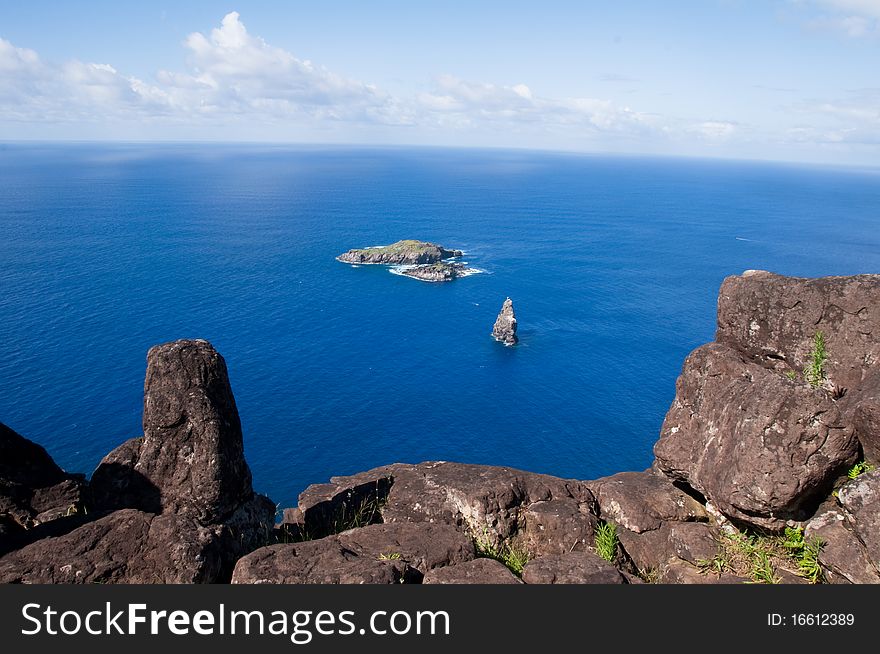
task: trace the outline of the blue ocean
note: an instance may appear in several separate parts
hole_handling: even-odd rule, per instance
[[[0,420],[45,447],[65,469],[90,473],[104,454],[124,440],[139,435],[146,350],[154,344],[185,337],[208,338],[227,360],[256,489],[288,507],[306,485],[383,464],[437,459],[493,464],[582,479],[647,467],[685,355],[714,336],[716,292],[725,276],[756,268],[805,277],[880,271],[880,170],[703,160],[579,155],[519,151],[193,145],[6,145],[0,145]],[[391,243],[404,238],[427,240],[465,251],[464,261],[486,272],[443,284],[432,284],[389,273],[383,266],[346,266],[334,258],[349,248]],[[490,338],[491,326],[506,296],[515,300],[521,344],[508,349]]]

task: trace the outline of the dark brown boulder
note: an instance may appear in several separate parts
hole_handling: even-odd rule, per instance
[[[515,585],[523,583],[505,565],[493,559],[479,558],[471,561],[447,567],[431,569],[425,576],[423,580],[423,584],[494,584]]]
[[[213,581],[217,575],[203,555],[212,538],[210,531],[195,524],[187,524],[189,519],[173,515],[159,516],[130,509],[118,511],[83,526],[63,536],[41,539],[0,559],[0,583],[189,583]]]
[[[875,564],[871,562],[864,545],[855,533],[844,511],[837,507],[827,507],[819,512],[806,524],[804,535],[808,542],[818,538],[821,542],[819,561],[822,566],[826,582],[834,584],[880,584],[880,571]]]
[[[0,583],[121,583],[140,584],[163,583],[211,583],[229,580],[235,559],[265,543],[269,536],[267,530],[260,532],[252,526],[265,515],[264,497],[256,496],[252,501],[239,507],[221,524],[204,525],[191,515],[166,513],[159,516],[134,509],[123,509],[110,513],[60,535],[45,537],[0,558]]]
[[[623,472],[588,483],[599,504],[601,518],[611,521],[624,528],[637,533],[658,529],[664,521],[708,521],[709,517],[704,508],[700,503],[674,486],[668,478],[651,472]]]
[[[858,458],[858,442],[850,425],[846,424],[837,405],[828,393],[788,379],[748,360],[729,346],[713,343],[697,349],[687,359],[676,386],[676,396],[663,424],[660,438],[654,448],[657,468],[672,478],[682,480],[710,499],[721,512],[739,522],[780,531],[788,519],[804,520],[828,492],[835,478]]]
[[[174,342],[150,348],[147,358],[143,415],[144,438],[136,468],[161,489],[163,507],[187,511],[193,509],[201,521],[214,521],[229,514],[252,497],[251,472],[244,458],[241,426],[224,359],[204,340]]]
[[[376,524],[343,532],[337,535],[338,542],[347,550],[359,556],[368,556],[387,559],[398,558],[423,574],[435,568],[454,565],[473,560],[475,556],[475,552],[473,540],[458,530],[448,525],[440,524],[429,524],[393,523],[391,524]]]
[[[664,580],[668,566],[682,562],[696,565],[701,561],[711,560],[718,551],[718,528],[703,522],[664,522],[658,529],[638,533],[622,528],[617,532],[622,547],[638,570],[644,573],[653,572]]]
[[[148,352],[144,407],[144,436],[125,442],[105,457],[91,478],[91,491],[97,511],[115,511],[123,516],[143,515],[150,526],[148,542],[134,542],[141,532],[131,528],[132,519],[118,523],[114,514],[67,534],[73,548],[102,525],[123,530],[124,537],[112,534],[103,539],[97,555],[106,556],[115,566],[105,580],[132,583],[143,583],[148,573],[154,578],[180,582],[210,582],[228,580],[236,558],[270,541],[276,506],[267,498],[252,492],[250,470],[244,458],[240,424],[223,359],[206,340],[172,342],[154,347]],[[129,557],[152,545],[169,552],[169,557],[148,556],[152,566],[145,572]],[[39,549],[30,552],[39,560]]]
[[[829,382],[851,390],[859,389],[868,373],[880,358],[880,275],[862,275],[846,277],[800,278],[782,276],[763,271],[748,271],[742,275],[728,277],[723,283],[719,294],[717,342],[729,345],[764,365],[780,370],[803,371],[809,359],[815,333],[821,330],[826,338],[828,357],[825,367]]]
[[[880,469],[861,475],[843,485],[838,492],[838,497],[855,534],[864,545],[866,553],[876,570],[880,571]]]
[[[573,500],[583,521],[580,528],[588,530],[597,510],[595,499],[584,482],[500,467],[443,462],[426,462],[419,464],[394,464],[348,477],[335,478],[329,483],[309,487],[300,496],[300,506],[308,530],[333,532],[333,524],[323,524],[320,520],[338,521],[339,517],[360,514],[362,521],[371,518],[389,523],[422,522],[449,524],[471,537],[498,547],[518,536],[528,523],[527,509],[535,503],[567,498]],[[373,515],[372,506],[375,501],[379,507],[377,515]]]
[[[327,583],[338,584],[361,583],[419,583],[425,573],[435,568],[463,563],[472,560],[475,554],[473,542],[459,531],[447,525],[415,524],[375,524],[318,539],[295,544],[273,545],[256,550],[238,561],[233,574],[233,583]]]
[[[407,466],[398,464],[383,467],[350,476],[332,477],[329,483],[310,485],[299,496],[298,514],[291,509],[286,509],[285,514],[301,524],[298,528],[311,539],[318,538],[354,527],[381,521],[380,506],[385,503],[397,469],[404,470]]]
[[[531,561],[524,566],[522,578],[526,584],[622,584],[626,583],[624,576],[612,565],[591,552],[584,551],[544,556]]]
[[[598,521],[591,504],[582,502],[570,497],[560,497],[549,500],[534,502],[523,508],[520,515],[522,544],[531,559],[550,554],[559,554],[575,551],[583,551],[593,547],[595,531]]]
[[[876,466],[880,466],[880,374],[874,374],[864,385],[863,390],[857,397],[854,393],[849,397],[852,414],[852,421],[855,433],[860,442],[866,460]]]
[[[13,536],[40,524],[82,512],[87,497],[87,490],[83,476],[65,473],[52,459],[42,447],[23,437],[0,422],[0,521],[7,526],[0,533],[0,553],[7,551],[18,541]]]
[[[52,486],[64,480],[66,476],[63,470],[56,464],[43,447],[23,437],[4,424],[0,423],[0,479],[9,483],[27,486],[32,488]]]
[[[382,559],[370,556],[358,556],[346,550],[335,536],[329,536],[321,539],[294,544],[278,544],[258,549],[240,559],[236,564],[232,578],[232,584],[386,584],[411,583],[422,576],[404,561],[390,558]]]
[[[232,584],[393,584],[413,582],[413,571],[405,562],[398,560],[379,560],[367,557],[352,556],[332,537],[295,544],[279,544],[259,549],[240,559],[236,565],[232,578]]]
[[[182,340],[153,347],[148,353],[144,403],[144,437],[127,441],[105,457],[93,475],[91,483],[96,502],[103,509],[127,507],[153,512],[169,512],[192,515],[204,525],[219,523],[243,505],[254,501],[250,470],[244,458],[241,427],[224,360],[206,340]],[[274,520],[269,515],[262,522]]]
[[[395,471],[394,480],[382,512],[385,522],[442,522],[453,525],[476,537],[487,539],[499,546],[517,534],[524,522],[524,510],[536,502],[544,502],[561,498],[570,498],[582,506],[584,512],[596,514],[596,504],[593,495],[583,482],[521,471],[509,468],[442,462],[399,468]]]

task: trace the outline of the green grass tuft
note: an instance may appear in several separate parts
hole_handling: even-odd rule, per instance
[[[596,528],[594,544],[597,554],[606,561],[613,562],[616,556],[618,543],[617,528],[615,524],[610,522],[601,522]]]
[[[384,553],[379,555],[378,560],[399,560],[402,558],[400,552],[392,552],[390,553]]]
[[[782,536],[769,536],[739,532],[722,534],[718,551],[712,559],[699,561],[698,565],[702,571],[718,574],[729,572],[749,578],[753,583],[775,584],[780,582],[777,572],[777,568],[785,568],[815,583],[820,583],[824,581],[822,570],[818,557],[823,543],[818,538],[805,541],[802,528],[786,528]]]
[[[825,336],[823,332],[817,331],[814,337],[813,347],[810,354],[810,359],[804,372],[806,380],[812,388],[819,388],[822,384],[825,378],[825,372],[824,367],[827,360],[827,354]]]
[[[475,548],[479,557],[493,559],[502,563],[517,576],[521,576],[524,568],[530,559],[527,551],[519,545],[514,543],[506,543],[497,546],[495,539],[490,536],[488,529],[484,528],[482,535],[473,537]]]

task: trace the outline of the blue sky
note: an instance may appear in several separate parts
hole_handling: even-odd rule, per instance
[[[0,140],[197,140],[485,146],[769,159],[873,165],[880,163],[880,0],[703,0],[659,2],[389,1],[312,2],[278,1],[120,3],[0,0]]]

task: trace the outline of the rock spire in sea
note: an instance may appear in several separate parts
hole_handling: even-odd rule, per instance
[[[516,335],[517,327],[517,321],[512,301],[508,296],[504,302],[493,327],[492,336],[498,341],[503,343],[508,346],[514,345],[519,341]]]

